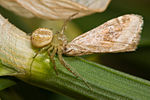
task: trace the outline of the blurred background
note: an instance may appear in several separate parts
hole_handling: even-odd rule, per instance
[[[107,54],[95,54],[83,56],[82,57],[86,59],[106,66],[126,73],[149,80],[150,80],[150,28],[149,30],[150,22],[150,1],[148,0],[122,0],[124,1],[116,0],[112,0],[106,11],[102,13],[98,13],[80,18],[74,20],[70,23],[68,25],[66,32],[69,41],[70,41],[77,36],[94,28],[113,18],[124,15],[125,14],[138,14],[143,16],[144,20],[144,24],[141,36],[141,40],[137,50],[135,52]],[[39,100],[71,100],[70,98],[50,92],[36,87],[32,86],[20,81],[20,80],[13,78],[11,78],[17,82],[17,85],[13,86],[2,91],[0,91],[0,97],[4,99],[1,100],[34,100],[32,99]],[[63,23],[63,21],[52,21],[44,20],[36,18],[29,19],[21,17],[1,7],[0,8],[0,12],[4,17],[8,18],[9,21],[19,28],[28,33],[30,33],[39,27],[46,27],[51,29],[55,32],[59,30],[61,27]]]

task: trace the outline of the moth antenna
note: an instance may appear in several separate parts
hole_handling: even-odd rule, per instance
[[[68,17],[65,21],[60,32],[60,34],[63,34],[65,29],[66,29],[67,24],[72,18],[78,14],[78,13],[79,12],[75,13]]]

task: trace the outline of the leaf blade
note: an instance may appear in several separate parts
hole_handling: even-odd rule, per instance
[[[16,84],[14,81],[8,79],[0,78],[0,91],[4,89],[12,86]]]

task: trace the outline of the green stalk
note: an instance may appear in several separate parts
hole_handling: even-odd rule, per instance
[[[35,53],[31,45],[30,36],[27,36],[25,33],[13,26],[8,22],[1,16],[0,17],[0,57],[1,63],[0,65],[6,65],[1,67],[1,69],[7,70],[8,75],[11,75],[15,76],[20,79],[28,83],[48,90],[64,95],[77,99],[84,100],[90,99],[111,100],[119,100],[117,99],[124,100],[149,100],[150,96],[150,82],[143,79],[132,76],[112,69],[95,63],[84,60],[78,57],[66,57],[64,56],[65,61],[70,65],[72,66],[73,70],[76,70],[88,83],[92,89],[88,88],[85,84],[82,79],[76,77],[62,66],[58,60],[56,55],[55,59],[58,72],[58,75],[56,75],[54,70],[50,65],[49,57],[48,57],[47,53],[43,53],[37,56],[31,68],[31,74],[30,71],[30,65],[33,57]],[[6,73],[2,74],[1,75],[7,75]],[[3,67],[8,67],[6,68]],[[15,75],[14,73],[15,70]]]

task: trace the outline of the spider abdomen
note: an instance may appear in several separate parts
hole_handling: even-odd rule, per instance
[[[39,48],[43,47],[49,44],[50,43],[51,43],[53,37],[53,33],[50,29],[44,28],[39,28],[37,29],[32,33],[31,40],[33,46]]]

